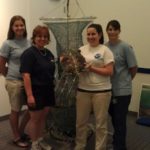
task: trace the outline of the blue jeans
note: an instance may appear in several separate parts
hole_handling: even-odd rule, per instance
[[[131,99],[131,95],[125,95],[127,96],[122,96],[112,97],[109,109],[109,113],[111,117],[112,121],[113,129],[114,127],[113,142],[113,146],[114,150],[124,150],[128,149],[126,147],[126,135],[127,129],[126,124],[128,109],[128,107],[130,103]]]

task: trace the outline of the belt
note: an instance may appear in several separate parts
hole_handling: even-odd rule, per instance
[[[99,93],[111,92],[113,90],[110,89],[101,90],[95,91],[91,91],[83,89],[77,88],[78,91],[83,92],[98,93]]]

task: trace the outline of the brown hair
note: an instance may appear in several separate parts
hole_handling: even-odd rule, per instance
[[[10,21],[9,27],[7,35],[7,39],[14,39],[15,35],[14,30],[13,32],[12,26],[13,26],[15,21],[20,20],[24,23],[25,29],[25,33],[24,31],[23,37],[26,38],[27,37],[27,33],[25,20],[22,16],[16,15],[12,17]]]
[[[99,43],[102,44],[104,43],[104,38],[102,26],[100,24],[96,24],[95,23],[91,24],[87,27],[90,28],[94,28],[98,34],[101,34],[101,39],[100,37]]]
[[[33,44],[35,44],[34,40],[36,36],[42,34],[44,31],[46,34],[48,39],[48,43],[47,44],[49,43],[50,39],[50,35],[48,27],[39,25],[37,26],[33,29],[33,31],[31,39]]]
[[[110,21],[109,21],[106,27],[106,32],[108,30],[109,26],[112,26],[115,30],[119,30],[120,31],[121,30],[121,26],[118,20],[112,20]]]

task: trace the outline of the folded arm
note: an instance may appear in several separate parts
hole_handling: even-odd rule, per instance
[[[102,75],[107,76],[111,76],[113,73],[113,67],[114,63],[112,62],[102,67],[96,67],[92,65],[90,65],[87,67],[89,70],[89,71]]]

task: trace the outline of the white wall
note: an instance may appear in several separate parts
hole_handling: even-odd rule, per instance
[[[14,0],[0,0],[0,30],[1,28],[0,35],[0,45],[6,38],[8,29],[10,18],[14,15],[22,15],[27,21],[28,23],[28,2],[29,0],[24,1]]]
[[[150,68],[149,54],[148,56],[150,45],[149,39],[150,31],[149,29],[150,25],[150,1],[146,0],[85,0],[78,0],[80,3],[80,5],[84,12],[85,16],[96,16],[97,18],[94,22],[100,23],[103,27],[103,28],[105,32],[106,25],[109,20],[114,19],[118,19],[120,22],[122,26],[122,31],[121,35],[122,39],[123,39],[128,42],[134,47],[137,57],[139,66],[141,67]],[[72,0],[72,7],[71,11],[73,15],[75,14],[79,15],[82,13],[77,13],[77,8],[75,4],[75,0]]]
[[[81,10],[77,7],[76,0],[71,0],[70,13],[72,17],[83,16],[95,16],[98,18],[93,21],[99,23],[103,26],[104,32],[107,22],[111,19],[118,19],[122,26],[121,38],[130,43],[134,47],[138,62],[140,68],[141,67],[150,68],[149,53],[150,44],[149,40],[150,30],[149,31],[150,23],[150,19],[149,21],[150,15],[149,11],[150,9],[150,1],[146,0],[115,0],[78,0],[80,4]],[[0,0],[0,46],[5,39],[6,39],[9,22],[11,17],[18,14],[23,16],[26,20],[28,33],[28,37],[31,38],[31,33],[34,27],[38,24],[42,24],[42,21],[38,19],[41,17],[62,17],[66,16],[65,12],[66,8],[65,9],[66,0],[6,0]],[[138,74],[133,82],[133,97],[132,102],[130,106],[130,110],[134,111],[138,111],[138,101],[139,91],[141,83],[150,83],[150,75]],[[8,97],[6,92],[4,88],[4,78],[0,76],[0,103],[1,101],[0,110],[0,116],[2,116],[9,113],[9,109]],[[51,32],[51,37],[52,41],[48,48],[55,49],[55,45],[56,45],[54,37]]]
[[[129,109],[129,110],[134,112],[138,112],[139,108],[139,104],[140,96],[141,92],[142,84],[149,84],[150,86],[150,76],[149,74],[137,73],[137,74],[134,80],[133,81],[133,93],[131,103]]]

